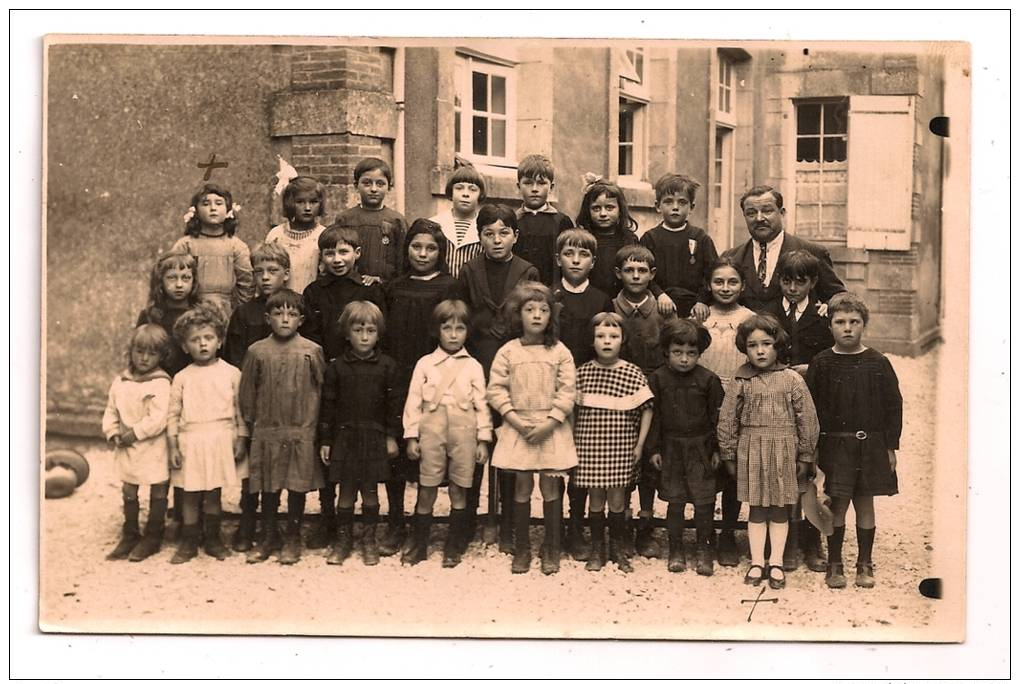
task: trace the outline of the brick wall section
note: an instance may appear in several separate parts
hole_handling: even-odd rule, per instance
[[[348,88],[362,90],[383,91],[383,61],[378,48],[370,47],[348,47],[314,46],[295,48],[292,54],[292,89],[297,90],[320,90]]]
[[[290,163],[301,173],[316,177],[327,186],[328,212],[327,219],[331,219],[345,207],[354,203],[353,170],[360,159],[371,156],[385,159],[390,156],[384,147],[384,140],[369,136],[342,133],[317,135],[296,135],[291,138]],[[356,90],[378,92],[387,92],[390,88],[385,71],[383,55],[378,47],[358,46],[303,46],[294,48],[291,54],[291,89],[295,91]]]

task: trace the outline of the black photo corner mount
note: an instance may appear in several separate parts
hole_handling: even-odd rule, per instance
[[[935,116],[929,122],[929,130],[936,135],[947,138],[950,137],[950,118],[945,116]]]
[[[925,597],[933,599],[941,599],[942,595],[942,582],[941,578],[934,577],[936,578],[926,578],[921,581],[918,586],[919,592]]]

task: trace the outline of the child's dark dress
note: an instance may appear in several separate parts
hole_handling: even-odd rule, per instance
[[[819,442],[819,466],[825,474],[825,492],[831,496],[845,498],[856,496],[895,495],[898,491],[897,475],[890,467],[887,450],[898,449],[902,428],[902,401],[896,374],[887,358],[871,348],[856,354],[838,354],[830,349],[821,352],[813,359],[807,371],[806,382],[815,402],[821,430]]]
[[[407,274],[397,277],[385,286],[386,310],[387,314],[385,335],[382,344],[383,350],[396,361],[404,387],[408,384],[414,367],[418,360],[435,349],[436,344],[432,330],[432,313],[436,305],[443,300],[455,297],[457,288],[457,280],[445,273],[436,273],[434,277],[424,278]]]
[[[443,300],[455,297],[458,281],[448,274],[438,272],[428,279],[406,273],[384,285],[387,315],[385,335],[382,344],[382,350],[396,361],[398,376],[397,385],[400,391],[406,395],[414,368],[419,359],[435,350],[436,344],[432,330],[432,312],[436,305]],[[408,459],[402,447],[399,456],[391,461],[392,476],[408,481],[418,481],[418,462]]]
[[[402,415],[405,393],[398,388],[398,372],[395,360],[374,350],[368,359],[358,358],[348,349],[330,363],[326,371],[323,387],[319,429],[320,444],[332,445],[328,470],[328,481],[354,485],[373,484],[389,480],[390,470],[386,448],[386,437],[399,439],[402,433]]]
[[[136,325],[151,324],[159,325],[164,328],[169,338],[169,353],[160,366],[172,378],[192,362],[190,358],[173,336],[173,328],[176,321],[189,307],[182,308],[169,308],[158,313],[149,308],[144,309],[139,315]]]
[[[714,502],[716,490],[715,472],[711,465],[711,456],[717,450],[716,431],[724,392],[720,379],[711,371],[699,365],[687,373],[680,373],[664,365],[650,375],[649,384],[655,397],[653,417],[645,448],[646,454],[660,453],[662,462],[659,496],[662,500],[672,503],[710,504]]]
[[[679,317],[686,317],[696,302],[709,303],[711,298],[707,283],[708,270],[714,262],[718,260],[718,255],[712,238],[702,229],[689,224],[681,230],[670,230],[661,223],[642,235],[639,242],[653,253],[656,259],[656,269],[655,282],[667,292],[677,303]]]

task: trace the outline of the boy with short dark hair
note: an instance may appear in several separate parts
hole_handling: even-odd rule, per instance
[[[359,235],[362,253],[359,263],[361,273],[387,283],[398,275],[401,269],[403,242],[407,227],[406,219],[402,214],[384,205],[385,198],[393,183],[391,167],[383,160],[372,156],[359,161],[354,170],[353,178],[359,197],[359,205],[346,209],[337,216],[333,226],[354,228]]]
[[[676,313],[671,313],[667,318],[661,315],[649,287],[656,276],[656,258],[650,250],[640,245],[627,245],[620,249],[616,256],[615,276],[622,282],[622,289],[613,302],[615,311],[624,319],[625,341],[620,357],[639,366],[647,377],[663,364],[665,359],[661,346],[661,329],[667,321],[676,320]],[[637,553],[649,558],[659,557],[660,550],[653,536],[653,509],[655,494],[660,482],[659,473],[647,459],[642,459],[638,484],[640,509],[635,542]]]
[[[482,366],[486,379],[497,351],[509,339],[509,323],[503,315],[504,304],[508,296],[519,283],[530,280],[537,281],[539,277],[537,269],[524,259],[513,254],[512,249],[519,233],[515,211],[504,205],[483,205],[477,216],[478,231],[483,253],[466,263],[460,271],[458,278],[458,297],[467,303],[469,312],[467,350]],[[499,473],[499,498],[504,504],[500,521],[500,549],[508,553],[512,551],[513,473]],[[467,510],[469,533],[468,538],[472,538],[480,493],[481,469],[477,469],[472,487],[468,491]]]
[[[828,319],[817,312],[820,305],[813,291],[818,281],[820,260],[808,251],[798,250],[781,255],[776,270],[783,295],[781,299],[769,301],[763,312],[775,315],[791,338],[789,365],[803,375],[813,357],[822,350],[830,348],[834,343]]]
[[[517,173],[517,186],[522,198],[522,205],[516,211],[518,222],[519,236],[513,252],[531,263],[538,269],[541,282],[555,286],[556,270],[556,238],[563,231],[573,228],[573,220],[548,203],[548,196],[555,186],[553,165],[545,155],[533,154],[525,157],[519,163]]]
[[[707,286],[708,269],[717,261],[718,255],[713,240],[704,230],[689,223],[689,213],[694,209],[696,192],[700,185],[695,179],[680,174],[665,174],[654,185],[656,198],[655,206],[663,220],[643,235],[638,242],[654,254],[659,265],[655,281],[676,303],[678,316],[682,318],[693,313],[700,322],[707,318],[710,295]]]
[[[553,290],[553,296],[561,306],[559,313],[559,325],[560,341],[570,350],[577,368],[595,357],[592,335],[592,319],[597,313],[613,311],[612,302],[606,294],[592,285],[588,278],[593,267],[597,244],[595,236],[583,229],[571,228],[560,233],[556,239],[556,265],[561,278]],[[563,550],[579,561],[588,560],[589,550],[584,541],[583,534],[587,489],[576,487],[573,483],[573,473],[567,491],[569,503],[569,517]]]
[[[322,347],[327,364],[342,354],[346,343],[346,337],[340,322],[340,316],[347,304],[353,301],[369,301],[385,313],[385,305],[382,287],[376,282],[364,283],[357,265],[363,251],[359,234],[354,228],[333,225],[321,234],[318,243],[325,272],[306,288],[302,295],[306,315],[300,331],[303,336]],[[327,485],[319,491],[321,510],[320,524],[313,531],[305,545],[311,549],[323,548],[335,537],[337,522],[335,506],[336,483],[330,483],[326,477]]]

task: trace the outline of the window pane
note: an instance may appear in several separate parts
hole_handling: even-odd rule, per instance
[[[458,110],[455,114],[455,128],[454,132],[455,136],[455,151],[460,153],[461,149],[461,114]]]
[[[726,64],[724,60],[720,59],[719,62],[719,72],[718,81],[720,85],[726,84],[725,73],[725,64]]]
[[[472,154],[488,155],[488,119],[478,116],[474,116],[472,128]]]
[[[633,142],[633,132],[634,124],[632,112],[621,109],[619,119],[619,138],[620,142]]]
[[[472,105],[474,110],[479,111],[488,111],[488,78],[487,74],[479,72],[472,72]]]
[[[840,103],[828,103],[824,105],[824,134],[847,133],[847,105],[844,101]]]
[[[726,88],[724,94],[724,103],[722,109],[726,112],[731,112],[731,90],[728,88]]]
[[[722,190],[720,185],[715,185],[713,188],[713,199],[714,207],[718,209],[722,207]]]
[[[799,138],[797,141],[797,161],[815,162],[819,161],[819,138]]]
[[[498,157],[506,157],[506,121],[493,119],[491,122],[492,130],[492,134],[491,155]]]
[[[619,164],[618,175],[631,175],[633,167],[633,148],[628,144],[621,144],[619,147]]]
[[[491,111],[495,113],[506,114],[506,78],[492,75],[492,84]]]
[[[715,140],[715,158],[717,163],[721,163],[723,156],[723,136],[717,133]]]
[[[847,142],[845,137],[825,137],[823,143],[824,161],[828,162],[841,161],[845,161],[847,156]]]
[[[799,135],[820,133],[820,113],[821,105],[815,104],[804,104],[797,106],[797,134]]]
[[[643,54],[641,50],[635,51],[633,63],[634,63],[635,70],[639,78],[642,83],[644,82],[643,73]]]

